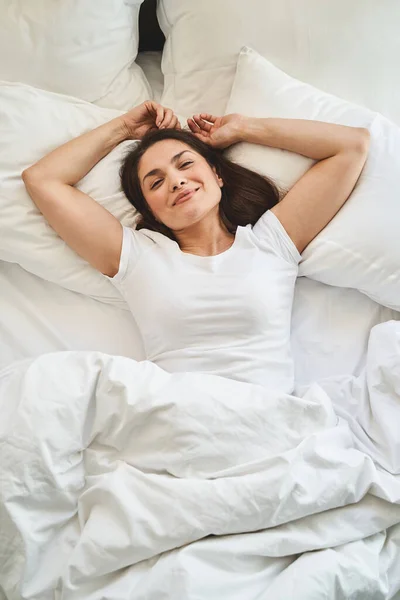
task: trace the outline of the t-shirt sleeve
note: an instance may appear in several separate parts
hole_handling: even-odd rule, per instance
[[[298,265],[299,261],[301,260],[301,256],[298,250],[281,223],[274,213],[270,209],[262,215],[253,228],[253,233],[259,240],[262,245],[267,247],[274,253],[280,256],[289,263]]]
[[[143,252],[154,244],[154,242],[141,232],[131,228],[123,226],[123,236],[121,253],[118,273],[114,277],[108,278],[112,283],[117,285],[122,282],[135,267],[139,259]]]

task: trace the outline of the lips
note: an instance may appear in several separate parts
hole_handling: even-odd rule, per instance
[[[180,204],[188,200],[197,192],[199,188],[198,188],[194,190],[187,190],[178,194],[173,204],[173,206]]]

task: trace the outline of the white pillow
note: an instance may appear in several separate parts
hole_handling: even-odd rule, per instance
[[[159,0],[158,7],[159,22],[167,39],[163,51],[162,68],[166,79],[162,102],[186,116],[198,112],[224,114],[233,82],[239,51],[245,45],[252,47],[278,67],[298,78],[326,91],[381,112],[400,125],[400,86],[398,73],[400,5],[399,0],[386,0],[382,2],[366,2],[362,0],[333,0],[326,2],[319,0]]]
[[[0,80],[26,83],[42,89],[67,94],[93,102],[101,106],[126,110],[151,97],[151,90],[140,67],[134,63],[138,49],[138,15],[142,0],[34,0],[0,0]]]
[[[138,54],[136,62],[142,69],[152,89],[153,99],[159,103],[162,96],[164,85],[164,79],[161,67],[162,52],[158,51],[143,51]]]
[[[371,144],[368,159],[351,197],[337,215],[304,251],[299,273],[327,284],[341,287],[356,288],[377,302],[400,311],[400,129],[383,116],[318,90],[287,75],[251,49],[244,48],[239,57],[233,89],[227,108],[227,113],[236,112],[257,117],[269,117],[311,119],[347,125],[368,127],[371,133]],[[230,158],[263,174],[267,174],[289,189],[310,167],[315,161],[296,154],[259,145],[237,144],[226,152]]]
[[[119,111],[100,108],[84,101],[18,84],[0,82],[0,259],[18,264],[28,271],[42,278],[72,290],[106,302],[114,303],[126,308],[125,304],[115,287],[101,274],[95,270],[64,243],[47,223],[30,198],[21,179],[22,171],[53,149],[65,142],[118,116]],[[133,141],[121,144],[93,168],[77,187],[90,195],[109,210],[125,225],[132,226],[135,220],[135,210],[121,191],[118,173],[122,155]]]

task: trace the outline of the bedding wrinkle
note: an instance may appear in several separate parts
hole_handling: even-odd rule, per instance
[[[199,372],[169,373],[149,361],[138,362],[124,357],[88,352],[57,352],[16,364],[0,373],[0,401],[13,409],[1,411],[7,421],[0,434],[4,455],[0,504],[8,516],[2,536],[17,568],[22,591],[29,599],[47,598],[56,584],[67,600],[85,597],[104,598],[105,588],[112,599],[126,588],[127,575],[136,597],[158,598],[159,582],[153,569],[163,560],[170,571],[184,566],[191,584],[197,581],[201,552],[211,544],[224,556],[248,561],[247,577],[239,568],[237,575],[243,593],[254,585],[254,600],[268,589],[286,590],[284,579],[290,578],[300,553],[302,568],[297,587],[301,597],[307,600],[315,585],[315,559],[323,582],[335,574],[349,591],[363,590],[363,598],[376,599],[369,582],[365,593],[363,569],[383,562],[393,571],[397,558],[393,547],[400,532],[400,483],[395,473],[400,469],[400,448],[392,432],[377,429],[372,437],[373,421],[364,421],[364,431],[373,442],[366,448],[348,413],[354,399],[346,380],[331,381],[329,390],[316,383],[297,396],[263,386]],[[364,407],[379,403],[392,422],[398,422],[399,404],[395,404],[392,391],[399,388],[400,369],[395,369],[391,386],[387,381],[392,356],[400,338],[399,323],[394,321],[375,327],[369,348],[367,371],[360,376],[359,389],[364,389]],[[7,593],[13,581],[8,562],[0,561],[0,576]],[[249,571],[264,574],[262,591],[257,577],[248,578]],[[392,463],[390,470],[381,467],[382,455]],[[208,559],[203,554],[201,571],[203,579]],[[263,557],[276,567],[265,572]],[[21,481],[30,494],[20,498]],[[210,590],[209,598],[216,598],[220,591]],[[217,574],[226,590],[223,571]],[[342,565],[353,577],[342,576]],[[12,545],[17,535],[24,545]],[[338,564],[328,558],[340,554]],[[177,596],[171,579],[171,587],[172,598]],[[56,542],[59,550],[51,560]],[[363,557],[354,573],[354,564]],[[29,440],[29,453],[23,440]]]
[[[365,103],[399,121],[394,92],[386,103],[398,43],[395,0],[389,0],[391,19],[379,5],[357,20],[361,0],[349,11],[348,0],[339,0],[328,9],[309,2],[254,0],[240,8],[236,2],[229,25],[221,30],[218,13],[229,13],[230,0],[158,0],[157,12],[166,37],[165,51],[135,62],[139,32],[134,30],[142,0],[100,0],[94,11],[67,0],[61,10],[48,10],[55,0],[21,3],[7,1],[6,13],[0,14],[0,103],[4,109],[0,125],[1,182],[0,267],[0,597],[9,600],[287,600],[400,599],[400,281],[396,224],[400,146],[398,128],[379,113],[340,99]],[[23,188],[20,175],[41,153],[112,119],[151,96],[186,117],[190,110],[318,119],[369,128],[373,142],[370,155],[350,201],[301,256],[276,216],[269,210],[255,226],[238,227],[233,247],[217,256],[200,256],[182,252],[178,244],[156,232],[135,229],[136,212],[120,189],[118,167],[131,141],[120,144],[76,185],[112,213],[125,228],[118,275],[111,279],[101,275],[70,250],[41,217]],[[289,188],[312,164],[304,156],[240,142],[226,152],[227,156]],[[361,40],[345,65],[353,39]],[[384,36],[371,36],[378,23]]]

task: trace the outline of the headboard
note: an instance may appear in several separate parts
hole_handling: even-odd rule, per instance
[[[139,52],[146,51],[160,51],[163,49],[165,38],[159,26],[156,14],[157,0],[145,0],[141,6],[139,16]]]

